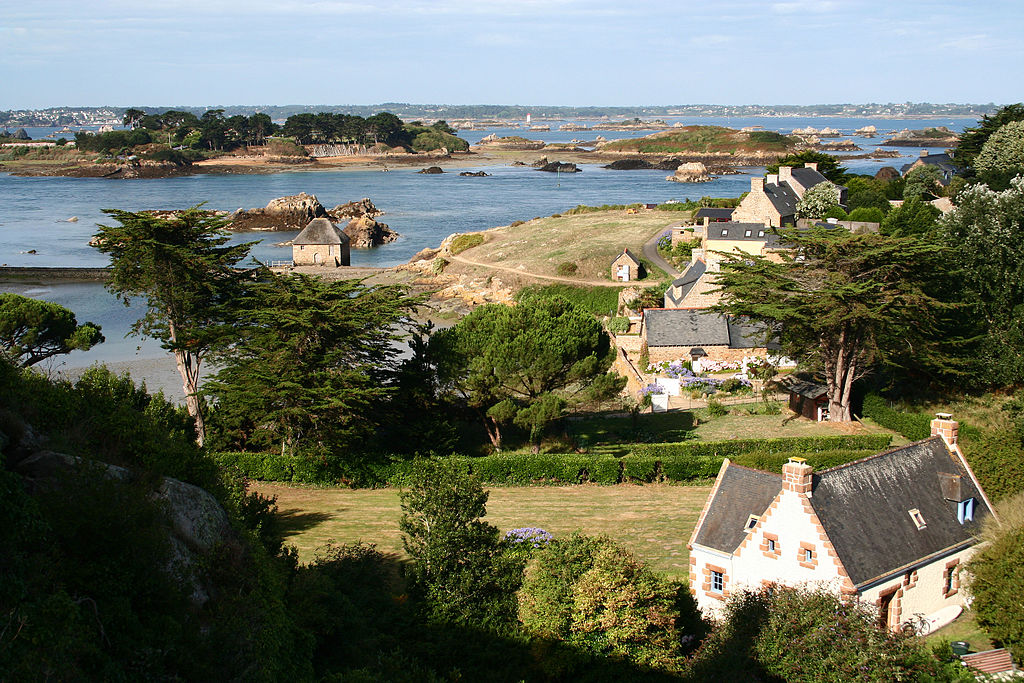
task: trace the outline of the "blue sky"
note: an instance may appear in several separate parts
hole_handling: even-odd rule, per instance
[[[260,104],[488,103],[565,105],[720,104],[805,104],[846,102],[1016,102],[1024,98],[1024,0],[779,0],[644,1],[640,0],[309,0],[166,0],[41,0],[0,5],[0,110],[70,105],[89,106]]]

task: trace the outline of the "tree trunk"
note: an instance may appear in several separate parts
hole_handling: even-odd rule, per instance
[[[496,450],[501,450],[501,436],[500,425],[490,417],[484,415],[483,422],[488,436],[492,444]]]
[[[835,349],[825,363],[825,370],[827,390],[829,401],[829,422],[847,422],[852,421],[851,399],[852,385],[856,368],[855,350],[848,349],[848,336],[844,330],[835,343]]]
[[[178,370],[183,382],[186,408],[195,421],[196,437],[199,446],[203,446],[205,441],[205,424],[198,393],[200,370],[200,357],[196,354],[177,348],[173,352]],[[170,339],[173,343],[177,343],[177,331],[174,323],[170,321],[169,326]]]

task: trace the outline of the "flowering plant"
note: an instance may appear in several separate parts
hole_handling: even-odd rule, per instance
[[[667,250],[671,249],[672,245],[672,240],[671,231],[667,230],[659,236],[657,243],[657,249],[662,250]]]
[[[665,393],[664,388],[660,385],[656,383],[650,383],[644,387],[640,390],[639,394],[640,400],[650,395],[655,394],[661,394]]]
[[[512,544],[518,544],[518,547],[529,548],[527,547],[538,548],[548,545],[554,538],[552,534],[539,527],[525,527],[509,530],[504,537],[505,541]]]

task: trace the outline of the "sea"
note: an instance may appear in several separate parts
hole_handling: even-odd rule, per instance
[[[741,168],[738,175],[724,175],[702,184],[669,183],[663,170],[611,171],[596,164],[581,164],[582,173],[553,174],[522,166],[492,165],[455,169],[443,174],[419,174],[417,168],[392,168],[387,174],[378,170],[292,171],[272,174],[204,174],[173,178],[116,180],[87,178],[21,177],[0,173],[0,264],[10,266],[103,267],[107,257],[88,245],[97,225],[110,221],[102,209],[178,209],[196,206],[228,211],[265,206],[272,199],[302,192],[315,195],[326,208],[367,197],[386,214],[379,218],[402,236],[397,241],[371,250],[352,250],[352,266],[391,266],[404,262],[425,247],[435,247],[449,234],[481,230],[565,211],[578,205],[651,203],[712,197],[736,197],[750,188],[750,177],[764,174],[763,167]],[[54,301],[74,310],[80,319],[101,324],[108,341],[87,352],[74,352],[51,367],[52,372],[75,371],[96,362],[128,367],[167,356],[156,342],[126,336],[142,304],[125,307],[97,283],[0,283],[0,289]],[[825,117],[662,117],[669,124],[751,127],[788,134],[798,128],[835,128],[867,152],[879,146],[887,132],[943,125],[957,132],[977,122],[970,118],[882,119]],[[526,126],[459,131],[472,145],[488,134],[516,135],[547,142],[593,141],[600,135],[609,140],[644,136],[652,131],[561,131],[557,128],[568,121],[532,121],[552,127],[550,131],[528,130]],[[296,236],[295,232],[233,233],[232,241],[258,241],[251,255],[263,262],[290,259],[290,247],[279,245]],[[918,157],[921,148],[889,147],[901,152],[901,158],[851,160],[844,165],[852,172],[873,174],[885,165],[898,168]],[[32,139],[41,139],[57,131],[53,128],[26,128]],[[149,383],[174,394],[177,383],[153,377]],[[854,135],[854,130],[871,125],[877,127],[878,137],[865,138]],[[461,177],[458,172],[484,170],[490,177]],[[590,126],[597,121],[573,121]],[[834,153],[841,157],[856,153]]]

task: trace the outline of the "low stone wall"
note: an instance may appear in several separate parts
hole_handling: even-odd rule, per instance
[[[31,280],[49,281],[56,280],[105,281],[110,278],[110,270],[106,268],[79,268],[57,267],[22,267],[0,266],[0,280],[14,280],[18,281]]]

